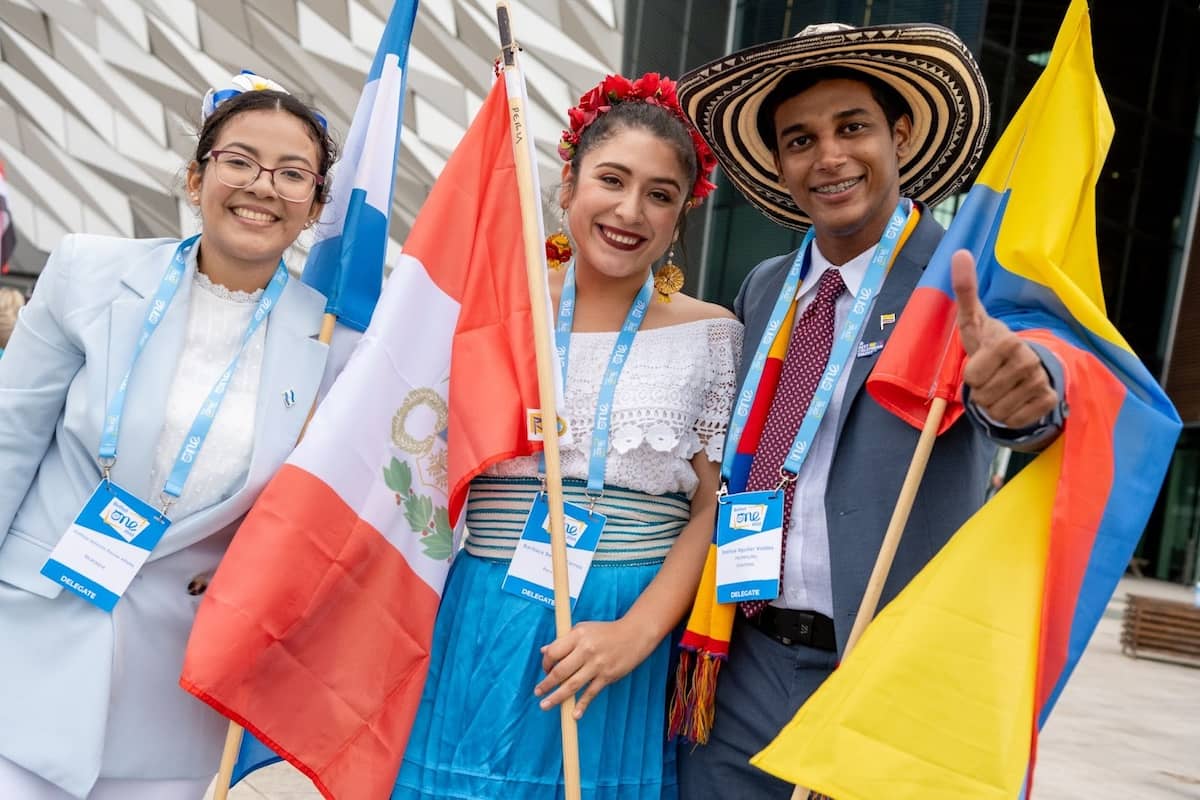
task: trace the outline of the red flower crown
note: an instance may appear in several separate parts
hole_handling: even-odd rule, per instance
[[[558,153],[563,160],[569,162],[573,159],[583,131],[601,115],[622,102],[639,101],[663,107],[682,122],[691,137],[697,160],[698,172],[691,194],[690,204],[697,205],[716,187],[709,179],[717,163],[715,155],[699,133],[684,116],[677,97],[675,81],[655,73],[647,73],[633,81],[619,75],[609,75],[580,99],[580,104],[568,110],[570,129],[564,131],[558,147]]]

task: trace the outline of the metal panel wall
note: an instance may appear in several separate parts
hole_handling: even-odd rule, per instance
[[[195,229],[194,213],[181,200],[182,171],[192,147],[201,98],[206,90],[245,67],[273,78],[319,107],[329,118],[332,131],[344,138],[391,3],[375,0],[0,0],[0,158],[5,162],[20,245],[12,265],[14,273],[36,274],[61,235],[76,231],[129,236],[177,236]],[[492,60],[498,53],[493,4],[487,0],[422,0],[414,33],[392,227],[393,251],[403,239],[433,181],[492,83]],[[556,187],[560,165],[555,152],[567,109],[581,93],[621,64],[624,7],[613,0],[527,0],[513,3],[516,32],[525,49],[532,106],[530,120],[538,142],[543,186]]]

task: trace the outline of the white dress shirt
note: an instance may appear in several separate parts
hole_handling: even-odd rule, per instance
[[[251,293],[232,291],[211,281],[204,273],[196,272],[192,287],[186,336],[176,373],[168,391],[164,422],[157,446],[151,484],[155,500],[175,464],[181,446],[208,395],[238,349],[264,290]],[[170,515],[178,519],[228,498],[245,482],[253,450],[256,410],[268,322],[260,325],[247,344],[208,435],[195,461],[181,497],[172,507]]]
[[[787,538],[782,595],[771,604],[785,608],[814,611],[829,616],[833,614],[832,586],[825,502],[825,495],[835,449],[835,433],[851,369],[845,368],[842,373],[805,461],[792,488],[794,496],[786,533]],[[847,289],[836,301],[834,335],[835,341],[847,321],[854,299],[860,288],[875,251],[874,246],[841,266],[840,270]],[[814,297],[821,277],[826,270],[837,268],[822,255],[814,240],[809,273],[797,293],[796,321]]]

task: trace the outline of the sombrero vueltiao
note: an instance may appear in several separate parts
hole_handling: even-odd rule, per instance
[[[764,100],[784,76],[798,70],[837,66],[870,74],[895,89],[912,109],[912,146],[899,164],[901,194],[932,205],[965,185],[981,159],[989,121],[988,97],[981,71],[965,44],[950,30],[933,24],[900,24],[854,28],[834,23],[807,27],[795,37],[750,47],[688,72],[679,79],[677,89],[683,111],[710,144],[727,176],[749,200],[775,221],[797,229],[810,224],[776,176],[773,156],[757,129],[757,116]]]

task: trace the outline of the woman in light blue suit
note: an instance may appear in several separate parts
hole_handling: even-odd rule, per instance
[[[202,236],[185,242],[69,235],[52,254],[0,364],[0,798],[19,800],[200,800],[219,760],[225,721],[176,685],[188,634],[201,595],[243,515],[293,447],[322,378],[328,348],[316,340],[325,298],[287,275],[281,255],[320,214],[335,152],[321,117],[272,82],[242,74],[230,89],[210,94],[186,185],[202,220]],[[104,508],[84,509],[96,497]]]

